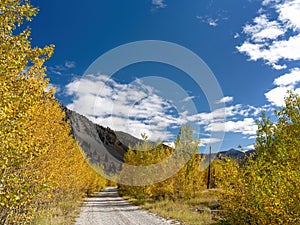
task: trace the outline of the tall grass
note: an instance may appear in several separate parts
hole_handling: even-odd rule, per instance
[[[219,214],[211,213],[211,210],[219,207],[218,199],[214,191],[203,191],[200,195],[195,198],[185,199],[179,199],[175,200],[169,199],[159,199],[155,200],[151,199],[136,199],[132,197],[128,196],[122,196],[126,199],[135,204],[140,206],[145,209],[153,213],[166,218],[176,220],[184,224],[193,225],[205,225],[214,224],[220,221],[221,217]]]

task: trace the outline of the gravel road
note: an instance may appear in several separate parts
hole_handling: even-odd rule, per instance
[[[122,198],[118,194],[118,190],[114,187],[107,187],[106,189],[94,196],[87,199],[83,205],[79,216],[76,221],[75,225],[159,225],[176,224],[180,224],[178,222],[161,218],[142,209],[130,203]]]

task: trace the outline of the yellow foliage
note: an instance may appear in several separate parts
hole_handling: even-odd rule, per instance
[[[222,204],[227,213],[225,220],[230,224],[300,224],[300,163],[299,159],[300,155],[300,97],[290,93],[285,102],[286,106],[276,113],[278,120],[275,124],[263,116],[257,132],[256,150],[255,157],[250,157],[241,168],[233,167],[231,163],[225,163],[223,173],[219,174],[219,186],[222,191]]]
[[[190,198],[196,196],[203,187],[204,185],[202,177],[203,175],[199,167],[201,159],[200,155],[196,154],[198,151],[198,142],[193,139],[192,131],[190,126],[183,126],[180,130],[179,136],[176,142],[176,149],[184,149],[189,155],[190,160],[186,160],[182,157],[187,157],[187,154],[176,153],[179,154],[176,158],[176,164],[181,165],[186,162],[178,172],[171,177],[161,182],[145,186],[131,186],[119,185],[123,193],[134,196],[139,199],[150,198],[156,199],[159,198],[169,198],[173,199],[184,198]],[[161,162],[175,153],[174,149],[167,148],[162,145],[154,146],[156,145],[149,142],[145,142],[134,147],[136,150],[130,149],[125,155],[125,163],[138,166],[145,166]],[[166,168],[162,165],[160,170],[162,175],[163,173],[171,168]],[[144,173],[144,177],[140,178],[141,180],[148,179],[149,175]],[[121,175],[125,175],[130,176],[127,171],[122,171]]]
[[[0,97],[0,150],[1,154],[0,161],[0,224],[30,224],[35,216],[48,207],[55,201],[81,196],[85,193],[90,193],[104,186],[105,182],[87,163],[84,156],[74,140],[70,135],[70,129],[67,123],[63,121],[65,115],[61,110],[59,104],[53,95],[53,91],[46,92],[45,90],[48,85],[48,81],[45,77],[45,68],[43,64],[53,54],[53,45],[41,48],[31,46],[29,29],[16,33],[16,27],[22,24],[25,20],[30,21],[37,12],[36,8],[32,7],[28,1],[21,1],[1,0],[0,5],[1,14],[0,19],[1,28],[0,33]]]

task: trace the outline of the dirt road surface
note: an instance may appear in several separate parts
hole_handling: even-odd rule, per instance
[[[144,210],[139,207],[132,204],[122,198],[118,194],[118,190],[114,187],[107,187],[104,191],[100,192],[96,195],[87,199],[83,205],[79,216],[76,220],[75,225],[159,225],[176,224],[180,224],[178,222],[161,218]]]

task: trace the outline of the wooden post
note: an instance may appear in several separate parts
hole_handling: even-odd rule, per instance
[[[207,189],[210,189],[210,185],[211,173],[211,147],[210,145],[209,158],[208,173],[207,185]]]

